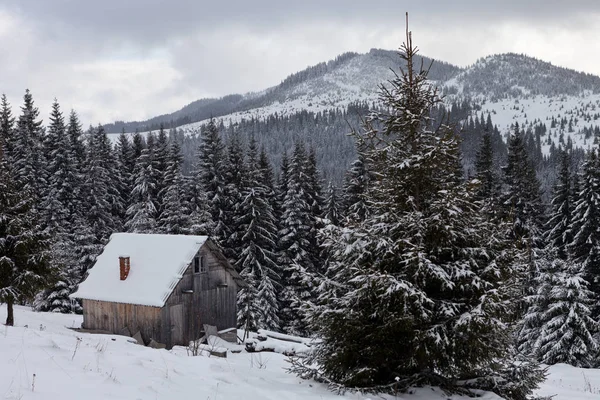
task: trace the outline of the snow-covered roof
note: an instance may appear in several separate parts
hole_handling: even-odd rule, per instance
[[[208,240],[208,236],[174,235],[122,233],[114,233],[111,237],[103,252],[99,255],[87,278],[80,284],[78,290],[70,297],[85,299],[162,307],[190,264],[202,245]],[[130,256],[130,272],[125,280],[120,280],[119,257]]]

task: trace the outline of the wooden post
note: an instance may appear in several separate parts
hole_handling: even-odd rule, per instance
[[[6,303],[7,305],[7,314],[6,325],[9,326],[14,326],[14,315],[13,304],[13,300],[9,298]]]

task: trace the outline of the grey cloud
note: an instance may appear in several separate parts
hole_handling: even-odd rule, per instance
[[[345,51],[366,51],[372,47],[396,48],[402,41],[405,9],[411,13],[411,25],[424,54],[465,65],[490,52],[515,50],[506,40],[506,33],[498,34],[494,27],[513,22],[543,31],[560,28],[571,33],[586,32],[595,25],[594,15],[600,14],[600,2],[551,0],[464,1],[452,2],[442,0],[423,2],[391,0],[368,1],[314,0],[284,2],[273,0],[192,1],[126,0],[85,1],[77,0],[3,0],[0,4],[0,24],[3,12],[17,19],[17,26],[3,36],[0,26],[0,77],[11,77],[0,82],[0,92],[7,92],[13,103],[18,104],[25,88],[30,87],[45,113],[55,95],[66,106],[76,107],[88,123],[109,122],[114,119],[140,119],[171,111],[201,97],[264,89],[277,83],[287,75],[314,63],[327,60]],[[536,55],[535,43],[531,43],[531,51]]]
[[[468,23],[479,18],[491,21],[510,19],[524,19],[533,23],[566,20],[573,15],[595,13],[600,12],[600,2],[592,0],[573,1],[555,0],[455,1],[451,2],[442,0],[424,2],[389,0],[364,1],[320,0],[293,1],[263,0],[196,1],[192,0],[115,0],[93,1],[67,0],[5,0],[5,7],[22,15],[56,38],[62,38],[67,35],[75,35],[72,40],[96,38],[100,42],[112,38],[139,43],[163,43],[171,38],[185,36],[191,32],[213,30],[220,27],[238,24],[269,30],[291,22],[309,22],[316,19],[360,21],[368,20],[376,24],[402,21],[404,12],[409,11],[416,16],[440,17],[454,23],[461,22]]]

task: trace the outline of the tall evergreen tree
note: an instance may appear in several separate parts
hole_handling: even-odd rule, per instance
[[[160,219],[163,211],[163,205],[165,202],[163,197],[166,193],[166,188],[168,184],[166,180],[169,174],[168,169],[171,165],[171,158],[172,154],[170,152],[171,149],[169,145],[168,137],[163,125],[161,124],[159,132],[157,137],[155,150],[154,153],[154,168],[156,176],[154,178],[156,186],[155,202],[157,207],[157,218]]]
[[[14,304],[33,300],[33,296],[39,291],[51,283],[56,271],[50,264],[49,245],[47,236],[42,232],[38,224],[37,213],[33,212],[34,202],[32,192],[20,182],[5,158],[3,149],[0,149],[0,303],[7,303],[7,313],[6,326],[14,326]]]
[[[185,181],[181,169],[182,159],[181,150],[177,141],[171,141],[165,176],[163,192],[160,193],[163,203],[161,208],[162,212],[158,218],[159,231],[169,234],[187,234],[191,232],[192,225],[190,214],[189,204],[187,203]]]
[[[346,175],[343,190],[343,214],[352,220],[357,221],[365,219],[368,214],[368,211],[365,196],[369,180],[369,176],[364,156],[361,149],[357,147],[358,157],[352,164]]]
[[[135,160],[137,160],[141,155],[143,149],[146,148],[145,142],[143,137],[136,129],[136,131],[133,136],[132,143],[132,158],[135,165]]]
[[[206,195],[209,206],[211,216],[214,224],[212,234],[215,239],[221,244],[227,239],[226,218],[226,213],[227,205],[224,191],[225,185],[224,147],[217,127],[214,120],[211,119],[206,128],[201,133],[201,143],[199,147],[197,157],[198,161],[197,165],[196,182]]]
[[[401,49],[406,66],[388,85],[379,87],[385,112],[373,114],[360,137],[373,175],[368,191],[370,215],[364,220],[334,231],[341,236],[329,238],[332,263],[340,269],[351,268],[337,283],[338,290],[322,294],[309,317],[323,341],[297,371],[310,375],[317,373],[333,384],[392,391],[419,382],[444,382],[448,388],[467,376],[485,387],[484,382],[494,381],[494,391],[522,400],[542,378],[541,372],[514,378],[515,368],[523,372],[524,365],[516,366],[510,357],[511,339],[507,324],[511,316],[508,287],[517,274],[508,255],[509,244],[481,210],[469,183],[459,182],[455,171],[459,154],[454,132],[444,125],[435,130],[431,115],[432,109],[440,100],[436,90],[427,80],[427,70],[415,70],[413,63],[416,51],[407,32],[407,41]],[[309,366],[318,363],[318,371]]]
[[[39,114],[39,110],[35,107],[32,95],[28,89],[24,96],[24,101],[14,134],[14,143],[11,158],[14,168],[14,172],[17,180],[23,185],[23,189],[29,192],[33,197],[33,207],[32,212],[37,212],[38,206],[45,189],[45,178],[42,148],[43,130],[42,121],[38,120]]]
[[[157,211],[153,195],[155,187],[154,186],[153,175],[154,171],[149,149],[144,149],[140,157],[136,162],[134,174],[134,186],[130,197],[131,203],[127,211],[127,221],[124,225],[128,232],[143,233],[155,233],[157,228],[156,223],[156,219]]]
[[[569,262],[557,258],[549,264],[549,268],[539,274],[538,279],[537,301],[543,306],[538,308],[538,317],[540,325],[534,347],[534,353],[540,361],[546,364],[566,363],[578,367],[593,367],[598,349],[598,344],[594,336],[598,329],[599,322],[591,318],[592,293],[587,289],[587,282],[583,279],[581,264]]]
[[[72,109],[69,115],[69,120],[67,130],[67,135],[69,138],[70,143],[70,147],[72,150],[75,162],[78,167],[82,167],[84,165],[86,157],[86,151],[85,146],[83,140],[84,133],[80,122],[77,113]]]
[[[583,164],[579,179],[580,192],[573,207],[571,227],[566,234],[572,237],[572,241],[566,247],[575,261],[583,265],[583,276],[589,283],[589,289],[592,293],[592,299],[597,303],[600,298],[600,233],[598,229],[600,222],[600,179],[597,152],[592,149],[588,154]],[[592,318],[600,322],[600,306],[596,305],[592,309]]]
[[[264,174],[259,165],[258,155],[255,141],[252,137],[248,147],[248,153],[246,165],[246,182],[243,189],[238,220],[234,222],[242,234],[239,239],[240,252],[236,267],[248,285],[238,293],[238,325],[249,330],[263,329],[280,330],[279,315],[279,303],[277,297],[277,292],[280,287],[277,260],[277,231],[272,207],[268,200],[269,189],[264,183]]]
[[[78,192],[80,182],[78,172],[75,168],[75,161],[66,130],[65,121],[58,102],[54,100],[44,148],[46,154],[48,183],[47,191],[41,204],[41,212],[44,218],[44,227],[50,239],[53,264],[60,268],[58,279],[54,286],[39,293],[34,304],[35,309],[43,311],[53,311],[66,313],[80,310],[78,303],[71,301],[69,296],[75,289],[79,281],[77,260],[73,256],[73,239],[77,214],[80,210],[79,201],[75,196]]]
[[[244,216],[240,206],[242,201],[243,193],[248,184],[246,169],[247,167],[244,162],[244,152],[242,139],[239,132],[233,132],[229,139],[227,150],[227,162],[224,169],[225,186],[224,195],[223,210],[225,230],[227,233],[227,238],[221,244],[225,254],[234,265],[238,265],[238,261],[241,256],[241,238],[244,232],[238,223]]]
[[[115,149],[117,164],[121,178],[121,191],[120,195],[124,211],[129,207],[130,200],[129,197],[133,188],[133,176],[135,165],[135,161],[134,150],[132,144],[129,140],[124,130],[123,130],[119,136]]]
[[[115,189],[110,175],[111,171],[106,168],[107,164],[106,155],[106,142],[108,141],[104,129],[95,129],[91,127],[88,134],[87,152],[84,171],[85,171],[82,194],[82,206],[85,214],[85,218],[94,238],[94,243],[103,245],[107,242],[111,234],[116,231],[116,225],[113,213],[113,203],[111,200]]]
[[[327,196],[325,204],[325,209],[324,218],[328,220],[330,224],[336,225],[340,225],[341,217],[340,205],[339,202],[338,189],[330,181],[327,192]]]
[[[519,128],[518,124],[515,124],[514,130],[509,139],[508,148],[508,158],[507,165],[503,167],[505,189],[501,201],[505,216],[513,222],[513,236],[515,240],[530,242],[536,247],[540,247],[542,221],[544,211],[540,194],[540,185],[537,179],[535,170],[529,159],[522,133]]]
[[[0,100],[0,147],[3,149],[4,157],[10,158],[13,150],[12,149],[14,137],[14,124],[15,120],[12,114],[11,106],[10,105],[5,94],[3,94]]]
[[[282,156],[280,168],[280,172],[278,178],[275,193],[275,197],[274,210],[277,222],[281,221],[281,215],[282,217],[284,199],[288,189],[289,175],[289,158],[286,150],[284,149]],[[278,225],[278,229],[280,229],[280,225]]]
[[[494,156],[490,132],[486,132],[483,136],[481,146],[476,158],[475,164],[476,170],[476,177],[480,182],[478,194],[481,199],[493,199],[498,193],[499,182],[494,169]]]
[[[569,155],[566,150],[561,150],[560,155],[560,163],[558,167],[558,174],[551,203],[552,211],[546,226],[547,232],[547,243],[556,250],[559,257],[564,260],[568,258],[567,246],[572,240],[572,235],[570,228],[572,218],[571,191],[571,173],[570,169],[571,161]]]
[[[304,318],[302,310],[307,302],[313,299],[316,290],[314,278],[315,268],[313,264],[311,230],[314,225],[310,205],[307,201],[306,188],[305,184],[308,180],[306,174],[306,154],[304,144],[297,142],[289,167],[289,175],[286,185],[287,191],[283,200],[279,234],[280,263],[282,270],[282,279],[284,287],[281,297],[280,318],[284,331],[293,334],[308,334],[308,325]]]

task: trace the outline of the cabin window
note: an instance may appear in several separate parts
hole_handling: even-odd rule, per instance
[[[207,272],[206,269],[204,259],[204,257],[200,256],[196,256],[194,259],[194,273],[202,273]]]

